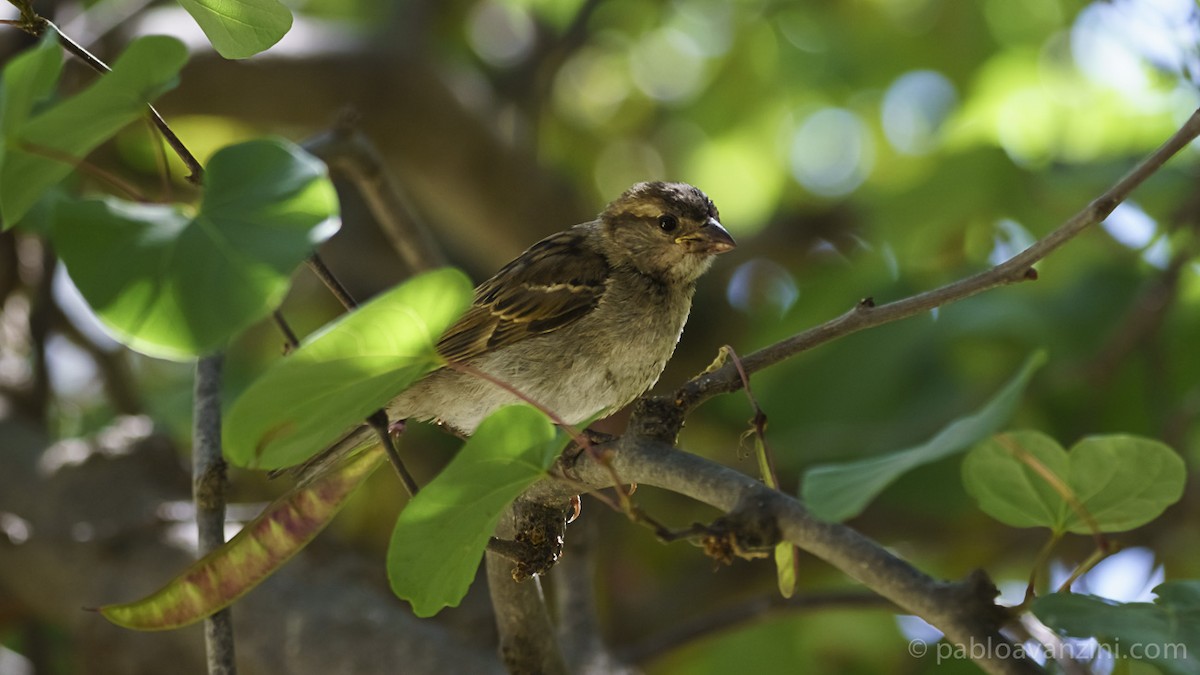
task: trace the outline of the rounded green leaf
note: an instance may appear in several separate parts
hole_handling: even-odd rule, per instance
[[[417,617],[432,616],[446,606],[457,606],[469,588],[490,538],[506,506],[543,475],[553,462],[564,442],[556,437],[555,428],[544,414],[526,405],[504,407],[487,417],[449,465],[414,497],[399,516],[389,545],[387,568],[392,588],[397,596],[410,602]]]
[[[1094,436],[1079,441],[1068,454],[1052,439],[1037,432],[1023,431],[1000,435],[980,445],[968,455],[963,467],[964,485],[983,510],[1002,522],[1019,527],[1046,526],[1057,532],[1092,533],[1093,527],[1102,532],[1120,532],[1138,527],[1154,519],[1182,496],[1186,472],[1184,462],[1171,448],[1155,440],[1125,435]],[[1052,474],[1061,488],[1056,489],[1020,452],[1026,453]],[[1071,501],[1062,495],[1060,489],[1067,489]]]
[[[1107,532],[1120,532],[1138,527],[1157,518],[1165,509],[1182,497],[1186,476],[1186,468],[1182,458],[1167,445],[1151,439],[1127,435],[1106,435],[1085,438],[1071,448],[1069,484],[1101,530]],[[1067,529],[1073,532],[1088,533],[1087,525],[1072,511],[1067,514]]]
[[[245,390],[227,412],[223,433],[226,457],[238,465],[271,469],[298,464],[328,445],[442,361],[434,347],[439,336],[469,306],[473,286],[464,274],[450,268],[420,275],[366,303],[310,337],[293,354],[279,360]]]
[[[164,36],[147,36],[134,41],[118,59],[110,71],[82,92],[33,117],[17,121],[17,126],[4,125],[4,162],[0,169],[0,212],[6,225],[16,223],[46,191],[73,171],[72,159],[81,160],[93,149],[128,124],[145,114],[147,103],[175,85],[178,71],[186,61],[187,51],[180,41]],[[39,65],[36,75],[48,77],[57,71],[47,63]],[[45,93],[44,84],[28,88],[23,96]]]
[[[268,577],[311,541],[331,520],[355,489],[383,463],[383,448],[376,447],[353,456],[336,471],[329,472],[307,485],[291,490],[271,504],[227,543],[196,562],[158,591],[138,601],[102,607],[98,611],[113,623],[131,629],[149,631],[179,628],[200,620],[228,606]]]
[[[186,359],[218,349],[233,335],[270,313],[285,296],[294,267],[337,230],[337,200],[322,164],[296,146],[283,140],[257,140],[225,148],[212,157],[208,171],[208,186],[198,213],[191,217],[175,207],[129,203],[113,199],[61,202],[55,212],[54,243],[75,283],[106,326],[124,343],[143,353],[167,359]]]
[[[276,0],[180,0],[180,4],[195,20],[218,53],[226,59],[243,59],[264,51],[278,42],[291,28],[293,21],[292,15],[288,8]]]
[[[1008,447],[1013,446],[1021,448],[1056,475],[1066,476],[1068,461],[1066,453],[1054,439],[1038,431],[1016,431],[998,435],[980,444],[967,455],[962,466],[962,472],[965,488],[985,512],[1004,523],[1017,527],[1045,526],[1057,531],[1063,531],[1066,504],[1050,484],[1028,465],[1015,457]]]

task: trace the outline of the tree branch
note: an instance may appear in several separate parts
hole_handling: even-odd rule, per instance
[[[1008,659],[1019,652],[998,630],[1009,618],[1005,609],[994,604],[996,589],[981,571],[956,583],[935,580],[850,527],[813,518],[797,499],[769,488],[747,475],[650,438],[629,433],[606,447],[608,460],[623,479],[658,487],[687,496],[737,516],[737,520],[773,523],[780,537],[819,557],[906,611],[918,615],[944,632],[949,640],[959,645],[1010,645],[1011,650],[991,649],[977,662],[986,672],[1000,674],[1041,672],[1034,662]],[[572,469],[582,483],[551,478],[532,486],[522,498],[537,502],[559,503],[584,489],[598,489],[611,486],[611,470],[584,453]]]
[[[222,374],[223,356],[219,353],[199,359],[195,373],[193,436],[193,493],[199,542],[198,552],[201,557],[224,545],[225,509],[228,486],[226,466],[221,447],[221,408],[220,393]],[[227,608],[206,619],[204,625],[208,670],[209,675],[237,675],[231,609]]]
[[[935,289],[877,307],[871,299],[863,300],[845,314],[748,355],[742,360],[747,372],[753,373],[820,345],[861,330],[910,317],[1000,286],[1035,279],[1038,273],[1031,267],[1089,227],[1102,221],[1136,188],[1152,175],[1171,157],[1185,147],[1200,134],[1200,110],[1197,110],[1172,137],[1101,195],[1057,228],[1020,253],[990,269]],[[727,363],[722,367],[692,379],[675,393],[674,402],[681,410],[680,420],[690,410],[715,395],[734,391],[741,387],[741,379],[733,364]]]

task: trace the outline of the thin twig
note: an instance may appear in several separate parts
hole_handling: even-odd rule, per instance
[[[12,24],[36,37],[41,37],[47,28],[53,29],[58,36],[59,41],[65,50],[78,58],[94,70],[101,73],[112,72],[110,67],[64,33],[55,24],[35,13],[30,2],[24,1],[13,2],[21,14],[21,19]],[[151,104],[147,104],[151,117],[151,121],[174,151],[181,159],[190,172],[186,179],[192,184],[199,185],[203,183],[203,167]]]
[[[228,485],[226,467],[221,448],[221,416],[220,393],[223,356],[219,353],[200,358],[196,366],[193,432],[193,495],[199,539],[199,553],[201,557],[224,545],[225,508]],[[226,608],[205,620],[204,626],[209,675],[236,675],[234,644],[230,609]]]
[[[148,204],[151,200],[137,189],[133,184],[120,178],[114,174],[83,159],[50,147],[21,141],[17,146],[20,150],[65,164],[84,173],[90,174],[98,180],[124,193],[132,200]]]
[[[289,353],[300,346],[299,339],[283,315],[281,310],[277,308],[272,313],[272,319],[283,335],[286,341],[285,348],[285,353]]]
[[[367,423],[381,440],[390,461],[397,473],[405,490],[410,498],[415,497],[419,489],[419,485],[406,467],[395,445],[388,416],[384,409],[379,409],[367,418]]]
[[[379,151],[366,135],[355,127],[356,116],[351,113],[342,113],[333,129],[306,141],[303,147],[324,161],[332,171],[343,175],[358,189],[383,233],[410,272],[416,274],[444,264],[444,257],[435,243],[429,228],[419,216],[388,170]]]
[[[1091,226],[1102,221],[1136,188],[1152,175],[1169,159],[1200,135],[1200,110],[1197,110],[1175,134],[1111,187],[1064,223],[1020,253],[990,269],[932,290],[879,306],[870,301],[862,301],[845,314],[750,354],[742,360],[747,372],[753,373],[815,347],[858,331],[916,315],[997,287],[1038,278],[1033,265]],[[701,374],[676,391],[675,400],[685,413],[713,396],[737,390],[741,380],[731,363],[713,372]]]
[[[358,307],[357,302],[326,265],[318,253],[314,252],[306,261],[307,265],[347,310],[352,310]]]

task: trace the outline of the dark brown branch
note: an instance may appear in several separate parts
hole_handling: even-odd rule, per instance
[[[195,372],[193,436],[193,496],[199,540],[198,552],[201,557],[224,545],[225,509],[228,487],[227,470],[221,447],[221,408],[220,393],[222,374],[223,356],[219,353],[199,359]],[[227,608],[204,620],[204,627],[207,661],[209,675],[237,675],[231,609]]]
[[[1172,137],[1101,195],[1057,228],[1022,252],[990,269],[935,289],[876,307],[873,302],[861,302],[843,315],[748,355],[743,360],[746,371],[753,373],[820,345],[861,330],[913,316],[1003,285],[1036,279],[1034,265],[1089,227],[1104,220],[1131,192],[1153,174],[1170,158],[1200,135],[1200,111],[1196,111]],[[741,386],[741,380],[732,364],[727,363],[721,368],[694,378],[676,392],[675,401],[684,413],[715,395],[736,390]]]
[[[347,310],[352,310],[359,306],[357,302],[326,265],[320,256],[314,252],[306,261],[307,265],[329,290]]]

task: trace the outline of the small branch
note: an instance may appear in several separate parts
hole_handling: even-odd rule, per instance
[[[359,306],[357,302],[326,265],[320,256],[315,251],[306,261],[309,267],[314,273],[347,310],[352,310]]]
[[[193,432],[193,495],[199,539],[199,556],[203,556],[224,544],[225,509],[227,486],[226,466],[221,449],[221,415],[220,392],[223,356],[218,353],[200,359],[196,366]],[[205,620],[204,627],[209,675],[236,675],[235,653],[230,609],[226,609]]]
[[[278,308],[272,312],[272,319],[283,335],[286,342],[285,353],[289,353],[300,346],[299,339],[283,315],[281,310]]]
[[[409,497],[414,497],[419,489],[419,485],[404,464],[395,445],[388,416],[384,409],[379,409],[370,415],[366,421],[379,438],[384,447],[389,459]]]
[[[410,272],[414,274],[445,264],[444,257],[436,245],[428,227],[419,216],[388,171],[378,150],[366,135],[356,128],[354,115],[344,113],[332,130],[321,134],[305,142],[303,147],[324,161],[331,170],[344,176],[354,185],[363,197],[384,234]]]
[[[112,72],[110,67],[60,30],[57,26],[34,11],[30,2],[10,0],[21,12],[21,18],[15,25],[35,37],[41,37],[47,28],[53,29],[58,36],[59,41],[65,50],[78,58],[95,71],[102,73]],[[196,186],[203,183],[203,167],[186,147],[153,106],[147,103],[153,124],[189,170],[188,181]]]
[[[748,355],[742,360],[746,371],[752,373],[825,343],[861,330],[913,316],[1000,286],[1038,278],[1033,265],[1091,226],[1104,220],[1131,192],[1159,169],[1170,158],[1200,135],[1200,110],[1197,110],[1172,137],[1105,192],[1057,228],[1014,257],[990,269],[932,290],[879,306],[865,300],[841,316]],[[676,392],[675,401],[684,413],[715,395],[736,390],[742,382],[733,365],[728,363],[721,368],[694,378]]]

